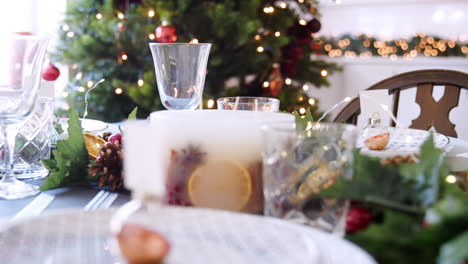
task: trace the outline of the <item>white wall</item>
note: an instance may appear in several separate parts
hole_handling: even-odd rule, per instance
[[[463,40],[468,40],[468,0],[340,0],[342,4],[333,4],[334,1],[324,0],[320,8],[322,15],[321,21],[323,26],[320,34],[327,36],[333,35],[336,36],[345,33],[365,33],[384,38],[393,38],[408,37],[420,32],[428,34],[433,34],[448,38],[453,38],[457,37]]]
[[[67,1],[63,0],[2,0],[2,13],[0,17],[0,34],[4,33],[19,32],[28,32],[50,38],[48,49],[49,51],[53,51],[57,44],[59,30],[65,13]],[[55,94],[60,96],[68,80],[68,67],[64,65],[55,65],[60,68],[61,74],[58,80],[54,81],[55,90]]]
[[[468,41],[468,0],[322,0],[320,10],[322,14],[322,29],[319,35],[328,36],[339,36],[346,33],[358,34],[362,33],[369,34],[382,39],[408,38],[418,33],[430,34],[460,41]],[[384,79],[403,72],[426,69],[449,69],[468,72],[468,58],[418,57],[410,60],[399,58],[395,61],[379,57],[359,59],[338,58],[332,59],[324,57],[328,60],[339,63],[343,68],[343,72],[329,76],[332,87],[319,89],[315,88],[309,90],[310,95],[320,99],[320,108],[325,111],[347,96],[352,97],[357,96],[359,92]],[[450,114],[451,121],[457,124],[456,130],[460,137],[468,140],[468,123],[462,115],[468,112],[468,94],[465,89],[461,94],[459,107],[454,109]],[[415,90],[406,92],[401,98],[399,122],[408,126],[419,113],[419,106],[414,103]],[[433,93],[436,98],[442,94],[442,89],[438,89]],[[337,115],[339,109],[332,114]],[[359,124],[363,125],[361,119]]]

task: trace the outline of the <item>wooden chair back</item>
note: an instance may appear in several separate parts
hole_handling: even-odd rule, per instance
[[[394,94],[393,114],[397,116],[399,104],[400,91],[407,89],[416,87],[416,102],[420,107],[421,111],[419,116],[411,122],[410,128],[413,128],[426,130],[433,126],[439,133],[453,137],[457,137],[454,124],[449,120],[449,114],[452,109],[459,105],[460,89],[468,89],[468,74],[462,72],[447,70],[421,70],[404,73],[394,76],[384,80],[370,87],[366,90],[377,90],[384,89],[389,90],[389,94]],[[357,123],[357,117],[360,113],[360,102],[359,98],[355,98],[335,117],[335,122]],[[434,85],[445,86],[444,95],[437,103],[432,95]]]

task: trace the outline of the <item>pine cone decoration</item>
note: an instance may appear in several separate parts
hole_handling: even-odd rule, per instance
[[[102,138],[106,141],[108,141],[108,138],[113,134],[110,132],[105,132],[101,135],[103,136],[99,136]]]
[[[122,170],[123,166],[123,157],[121,148],[115,144],[108,142],[101,147],[99,155],[96,160],[96,163],[89,168],[89,173],[94,177],[98,177],[98,185],[102,187],[109,184],[111,191],[119,191],[123,189],[123,180],[124,174]]]

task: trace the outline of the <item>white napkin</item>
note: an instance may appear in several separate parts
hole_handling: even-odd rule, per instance
[[[368,119],[372,117],[374,113],[378,113],[381,120],[381,124],[386,126],[390,124],[391,118],[388,112],[392,112],[393,105],[392,100],[392,96],[389,95],[388,90],[367,90],[359,92],[360,98],[360,102],[361,114],[360,118],[365,125],[369,124],[368,123]],[[387,112],[384,108],[388,109]]]

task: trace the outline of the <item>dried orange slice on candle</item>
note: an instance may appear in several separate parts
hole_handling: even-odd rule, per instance
[[[87,151],[88,151],[88,155],[90,159],[94,159],[95,160],[98,156],[101,148],[106,142],[105,140],[95,135],[88,133],[83,133],[84,138]]]
[[[252,194],[252,183],[250,175],[247,169],[239,163],[231,161],[208,161],[196,169],[190,176],[187,187],[190,200],[194,206],[236,211],[241,211],[249,201]]]

